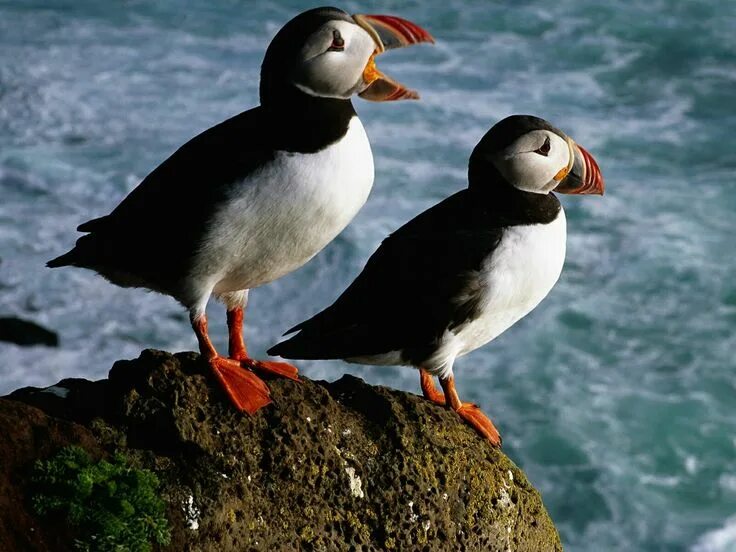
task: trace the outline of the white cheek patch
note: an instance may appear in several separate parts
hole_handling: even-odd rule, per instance
[[[362,82],[362,73],[375,47],[373,40],[367,32],[357,25],[346,21],[331,21],[311,36],[301,53],[301,59],[295,72],[294,83],[297,87],[313,96],[348,99]],[[344,51],[329,51],[335,29],[339,31],[344,43]]]
[[[570,149],[566,140],[552,132],[540,130],[530,132],[520,138],[510,146],[504,150],[495,162],[497,168],[508,182],[517,188],[527,192],[540,193],[548,193],[558,183],[552,179],[570,164]],[[548,137],[550,141],[550,148],[547,156],[541,155],[535,151],[543,146]]]

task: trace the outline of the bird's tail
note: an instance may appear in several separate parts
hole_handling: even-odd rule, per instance
[[[290,338],[277,344],[268,350],[268,355],[279,356],[289,359],[313,360],[322,359],[343,359],[375,354],[375,347],[371,345],[366,333],[366,328],[360,327],[343,328],[330,331],[320,327],[313,328],[306,327]]]
[[[73,266],[77,265],[78,261],[77,255],[77,251],[76,247],[66,253],[55,258],[47,262],[46,265],[49,268],[56,268],[66,266]]]
[[[105,232],[113,218],[109,215],[86,221],[77,227],[77,231],[89,233],[79,238],[76,243],[74,248],[62,255],[47,262],[46,267],[53,268],[67,266],[90,267],[99,262],[104,255],[105,249],[105,242],[104,238]]]
[[[100,239],[96,234],[89,234],[79,238],[73,248],[66,253],[47,262],[46,266],[50,268],[54,268],[66,266],[73,266],[85,268],[89,268],[97,266],[104,263],[107,259],[107,251],[111,249],[105,241]]]
[[[330,358],[323,356],[318,340],[316,343],[312,340],[306,339],[303,333],[299,333],[286,340],[279,343],[272,347],[267,351],[270,356],[279,356],[283,358],[294,359],[317,359]]]
[[[303,330],[290,338],[275,345],[268,350],[269,355],[290,359],[308,360],[327,359],[339,359],[349,357],[352,349],[350,339],[346,339],[339,332],[336,334],[330,333],[326,335],[319,332]]]

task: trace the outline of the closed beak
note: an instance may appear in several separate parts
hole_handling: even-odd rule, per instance
[[[567,174],[554,189],[554,191],[567,194],[594,194],[603,195],[605,187],[604,181],[599,166],[591,154],[581,146],[576,144],[570,140],[570,144],[571,152],[574,157],[573,165]]]

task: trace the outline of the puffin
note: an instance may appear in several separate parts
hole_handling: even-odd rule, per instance
[[[70,251],[46,263],[50,268],[69,266],[91,269],[118,286],[144,288],[173,297],[187,308],[202,356],[236,409],[252,414],[271,402],[269,388],[259,375],[298,379],[298,370],[288,363],[251,359],[241,332],[249,290],[277,279],[304,265],[344,229],[365,203],[374,181],[374,165],[369,141],[350,99],[355,95],[378,102],[418,98],[418,94],[379,71],[374,58],[387,50],[434,40],[428,32],[410,21],[390,15],[351,15],[337,8],[323,7],[300,13],[279,30],[268,47],[260,71],[259,106],[234,116],[192,138],[156,168],[107,215],[81,224],[77,230],[84,233]],[[209,337],[206,306],[211,295],[226,304],[229,335],[228,357],[218,353]]]
[[[415,217],[384,240],[357,277],[332,305],[286,332],[296,334],[271,348],[268,353],[290,359],[339,359],[368,365],[405,365],[419,368],[422,396],[434,403],[448,407],[494,446],[501,446],[501,436],[491,420],[476,405],[459,400],[452,369],[456,359],[490,342],[534,309],[552,289],[561,274],[566,252],[566,221],[564,209],[555,194],[604,194],[604,180],[593,156],[560,130],[539,117],[515,114],[495,124],[483,137],[470,155],[467,187]],[[438,377],[442,390],[435,388],[434,377]]]

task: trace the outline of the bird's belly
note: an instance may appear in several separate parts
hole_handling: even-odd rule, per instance
[[[274,280],[302,266],[339,234],[355,216],[367,199],[373,183],[374,169],[370,145],[360,120],[354,116],[343,139],[316,153],[306,154],[278,152],[273,162],[246,181],[215,216],[209,233],[203,242],[195,266],[203,278],[212,278],[214,294],[252,288]]]
[[[559,278],[564,262],[566,246],[566,221],[562,207],[557,217],[552,223],[513,227],[507,230],[498,247],[481,271],[481,276],[484,280],[481,316],[459,327],[455,332],[460,356],[481,346],[495,338],[535,308],[550,291]]]

